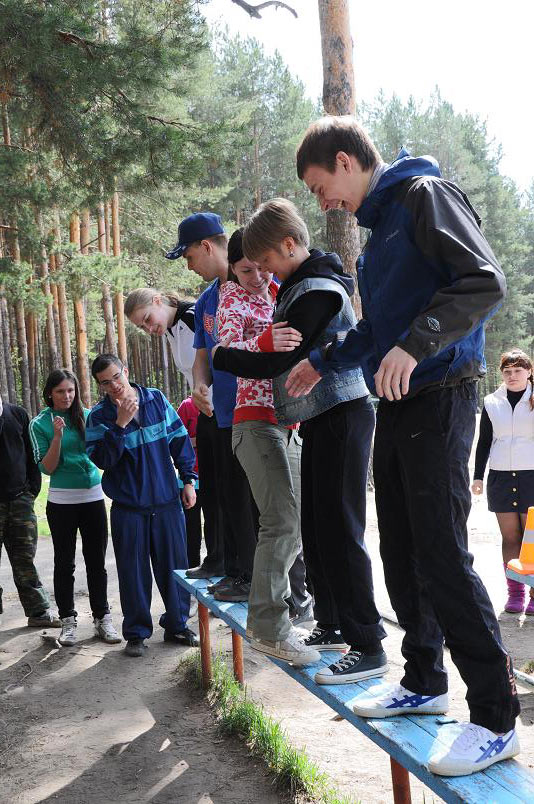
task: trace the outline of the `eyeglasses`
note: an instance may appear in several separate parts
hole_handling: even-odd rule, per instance
[[[110,388],[113,383],[118,383],[123,375],[124,367],[116,374],[109,379],[100,381],[98,381],[98,384],[101,388],[106,389]]]

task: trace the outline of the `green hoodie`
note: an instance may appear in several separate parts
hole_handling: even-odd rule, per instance
[[[48,406],[30,422],[29,431],[35,461],[43,474],[49,474],[42,463],[42,459],[48,451],[54,436],[53,419],[58,416],[64,419],[66,425],[63,431],[59,461],[56,470],[51,474],[50,487],[61,489],[86,489],[94,487],[101,482],[100,472],[88,457],[85,447],[85,440],[80,435],[76,427],[71,424],[69,412],[57,412]],[[89,413],[89,409],[84,409],[85,419]]]

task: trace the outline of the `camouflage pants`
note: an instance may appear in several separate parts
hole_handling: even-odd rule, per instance
[[[25,492],[10,502],[0,502],[0,555],[3,544],[11,564],[14,582],[17,588],[20,600],[27,617],[39,615],[49,608],[50,602],[48,593],[42,584],[34,563],[37,545],[37,521],[34,511],[34,499],[32,495]],[[2,592],[0,586],[0,606]]]

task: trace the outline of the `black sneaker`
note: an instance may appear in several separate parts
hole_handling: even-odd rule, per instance
[[[305,644],[309,647],[312,647],[320,651],[335,650],[345,650],[349,648],[348,644],[344,642],[341,633],[339,629],[327,629],[317,625],[305,640]]]
[[[215,591],[213,596],[217,601],[236,602],[244,602],[248,600],[250,591],[251,584],[242,578],[239,578],[234,580],[231,586],[221,588]]]
[[[192,630],[186,627],[186,628],[178,632],[173,632],[169,630],[164,630],[164,642],[171,642],[192,647],[198,647],[200,643],[199,638]]]
[[[210,579],[213,577],[219,577],[223,571],[212,569],[201,564],[200,566],[186,570],[185,574],[187,578],[196,579]]]
[[[206,587],[206,591],[210,594],[214,594],[214,592],[221,588],[231,586],[235,580],[235,578],[229,576],[225,576],[215,583],[210,584]]]
[[[145,655],[147,647],[143,639],[131,639],[133,640],[128,640],[124,650],[125,654],[131,657],[141,657]]]
[[[324,685],[331,684],[344,684],[384,675],[389,670],[385,651],[375,655],[370,655],[351,650],[335,663],[318,671],[315,675],[314,679],[316,683]]]

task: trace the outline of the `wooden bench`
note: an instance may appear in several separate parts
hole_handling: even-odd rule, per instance
[[[317,666],[295,667],[279,660],[268,657],[283,670],[374,742],[390,755],[394,804],[407,804],[411,803],[409,773],[413,774],[446,802],[467,802],[471,804],[516,804],[534,801],[534,777],[529,770],[515,760],[507,760],[491,766],[484,771],[466,777],[444,777],[431,774],[425,766],[436,740],[446,739],[447,724],[457,722],[446,716],[414,716],[406,715],[384,719],[366,719],[353,714],[352,705],[358,694],[382,682],[379,678],[346,685],[318,686],[313,679]],[[198,599],[199,630],[203,680],[205,687],[209,686],[211,679],[211,656],[209,622],[209,609],[231,627],[232,634],[234,674],[239,683],[244,683],[242,640],[246,632],[247,605],[243,603],[228,603],[217,601],[205,591],[208,584],[217,580],[194,580],[186,578],[184,570],[175,570],[176,581]],[[322,652],[321,664],[326,665],[338,660],[341,654],[337,652]]]

